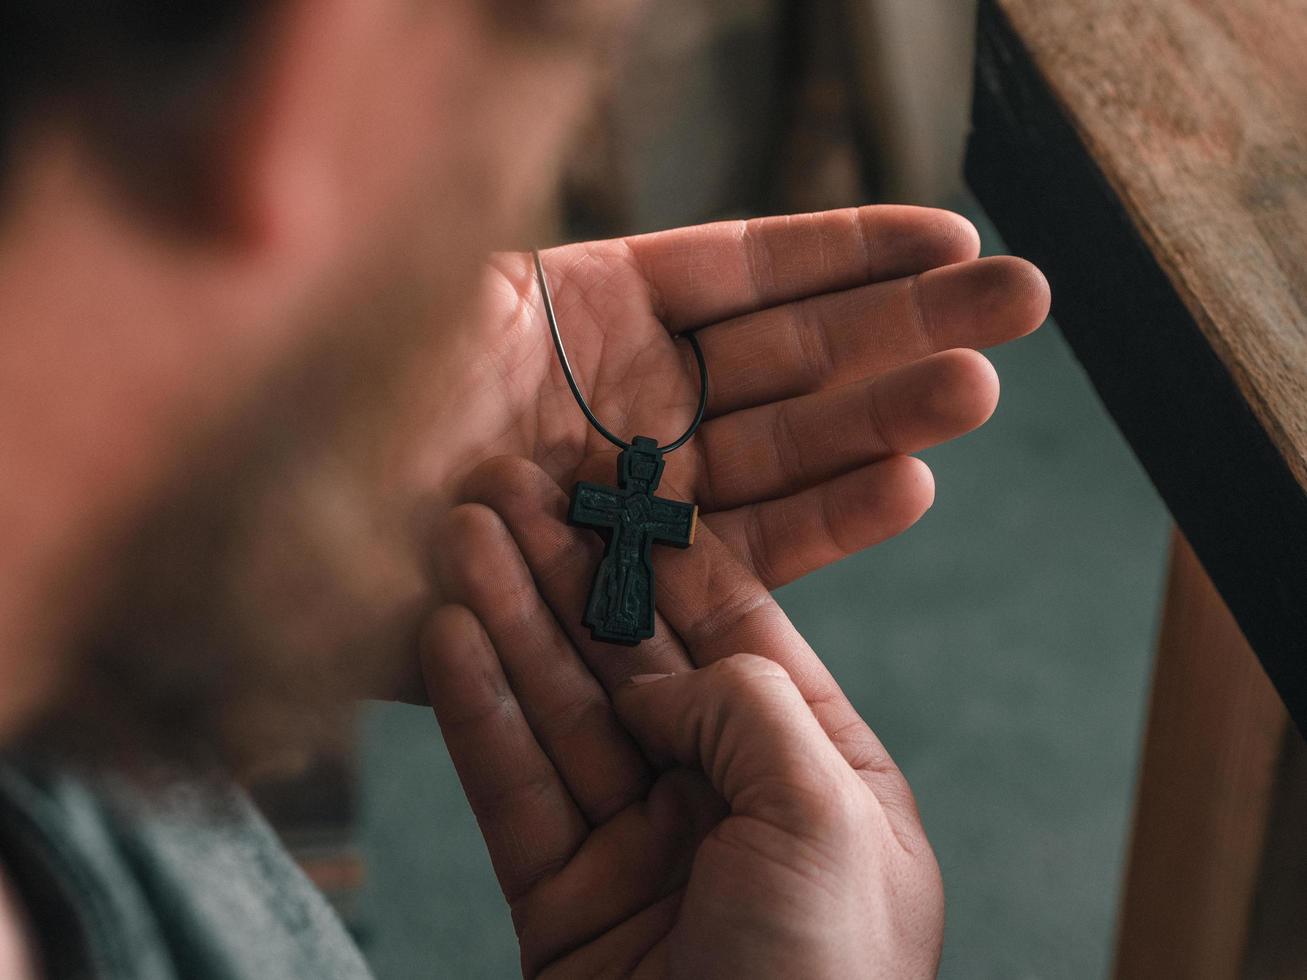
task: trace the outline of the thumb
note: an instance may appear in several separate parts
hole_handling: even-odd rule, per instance
[[[845,817],[839,801],[864,795],[839,791],[861,783],[830,740],[784,668],[767,658],[740,654],[688,673],[634,677],[614,693],[614,705],[625,726],[655,760],[701,768],[735,814],[754,816],[779,826],[805,832],[826,826],[829,819]]]

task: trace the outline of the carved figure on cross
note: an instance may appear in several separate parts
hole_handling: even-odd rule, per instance
[[[579,481],[575,489],[569,513],[570,524],[596,529],[607,536],[607,545],[588,600],[584,622],[596,640],[631,646],[654,635],[654,576],[651,560],[651,547],[656,543],[684,549],[693,544],[698,512],[697,506],[654,496],[666,464],[655,440],[639,436],[619,457],[619,488]]]

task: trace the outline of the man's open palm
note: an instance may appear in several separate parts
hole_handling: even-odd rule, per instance
[[[707,420],[694,441],[668,458],[667,482],[695,501],[713,529],[770,589],[900,532],[920,518],[934,497],[927,467],[906,455],[962,435],[985,422],[997,402],[998,382],[988,363],[974,351],[1033,331],[1048,313],[1047,286],[1038,271],[1018,258],[977,259],[978,236],[966,220],[942,210],[886,206],[713,225],[555,249],[544,256],[564,337],[580,384],[603,423],[626,439],[642,434],[667,442],[686,428],[697,400],[697,373],[681,333],[697,329],[711,373]],[[529,255],[500,254],[491,261],[476,329],[459,340],[454,417],[440,425],[438,495],[452,504],[463,475],[489,457],[507,453],[533,460],[561,485],[569,487],[583,461],[608,446],[578,411],[556,361]]]

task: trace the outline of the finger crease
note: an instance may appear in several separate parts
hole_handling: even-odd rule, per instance
[[[670,329],[668,325],[668,310],[664,299],[653,278],[649,273],[641,259],[636,249],[631,246],[629,240],[621,242],[625,249],[627,259],[647,290],[651,311],[656,319],[663,324],[664,329]]]
[[[753,230],[752,221],[746,221],[741,224],[740,243],[746,266],[746,272],[751,290],[751,305],[755,307],[760,306],[764,291],[760,276],[755,248],[758,239]]]
[[[834,494],[825,493],[821,495],[817,509],[817,518],[821,532],[836,550],[840,557],[845,557],[852,553],[853,549],[846,546],[836,528],[836,521],[831,511],[835,501]]]
[[[869,424],[875,439],[879,441],[887,454],[894,454],[898,452],[895,445],[897,440],[893,437],[891,428],[887,423],[881,404],[880,379],[872,381],[868,386],[867,391],[866,407]]]
[[[602,716],[607,714],[608,701],[591,692],[563,702],[539,718],[533,726],[539,738],[547,742],[554,742],[576,731],[597,713]]]
[[[777,587],[781,580],[773,564],[773,560],[762,529],[759,505],[751,505],[744,517],[744,529],[748,560],[756,576],[769,588]]]
[[[505,890],[505,899],[516,913],[516,906],[528,900],[533,892],[544,882],[552,878],[566,867],[572,858],[572,853],[567,855],[553,858],[538,862],[520,873],[521,884],[511,890]],[[526,930],[525,914],[518,930],[519,935]]]
[[[921,300],[920,289],[921,275],[917,274],[910,277],[908,284],[909,308],[911,320],[923,355],[933,352],[934,348],[933,331]]]
[[[791,414],[784,402],[773,409],[772,431],[773,437],[773,445],[782,475],[787,484],[798,483],[803,473],[801,444],[795,431]]]
[[[711,644],[730,629],[736,626],[751,614],[772,600],[768,591],[744,587],[738,588],[727,598],[716,605],[714,612],[699,623],[690,631],[692,635],[691,646]]]
[[[870,278],[873,260],[873,252],[867,226],[863,219],[864,215],[862,209],[854,209],[852,213],[852,223],[854,227],[858,244],[863,257],[864,273]]]
[[[451,733],[483,726],[488,723],[498,723],[505,719],[518,714],[516,700],[506,688],[495,692],[493,701],[483,703],[456,713],[446,712],[441,721],[442,727]]]
[[[714,441],[712,427],[700,428],[696,439],[692,440],[688,445],[696,455],[698,464],[696,468],[697,475],[696,482],[702,509],[707,511],[714,507],[716,500],[715,476],[712,464],[713,455],[710,444]]]
[[[803,301],[792,304],[792,320],[803,369],[811,376],[811,387],[818,387],[823,383],[834,377],[836,367],[833,355],[823,331],[813,318],[810,307],[812,301]]]
[[[491,821],[507,813],[515,817],[521,815],[516,812],[525,808],[518,801],[534,799],[545,795],[556,786],[558,777],[553,770],[537,772],[529,776],[511,781],[493,791],[469,794],[469,804],[478,821]]]

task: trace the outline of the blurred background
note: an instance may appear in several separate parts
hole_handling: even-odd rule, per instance
[[[904,769],[916,792],[944,873],[949,905],[942,977],[951,978],[1100,977],[1108,972],[1169,525],[1165,511],[1053,327],[991,354],[1004,382],[1003,404],[981,433],[925,455],[938,477],[938,504],[908,535],[783,590],[778,597]],[[657,0],[584,139],[548,224],[558,238],[610,236],[737,216],[890,201],[942,205],[964,212],[981,227],[988,253],[1004,249],[962,187],[960,175],[970,96],[973,6],[963,0]],[[321,863],[319,878],[337,891],[381,980],[434,976],[497,978],[518,975],[513,929],[430,712],[399,706],[373,706],[361,723],[356,800],[325,801],[347,816],[357,864]]]

